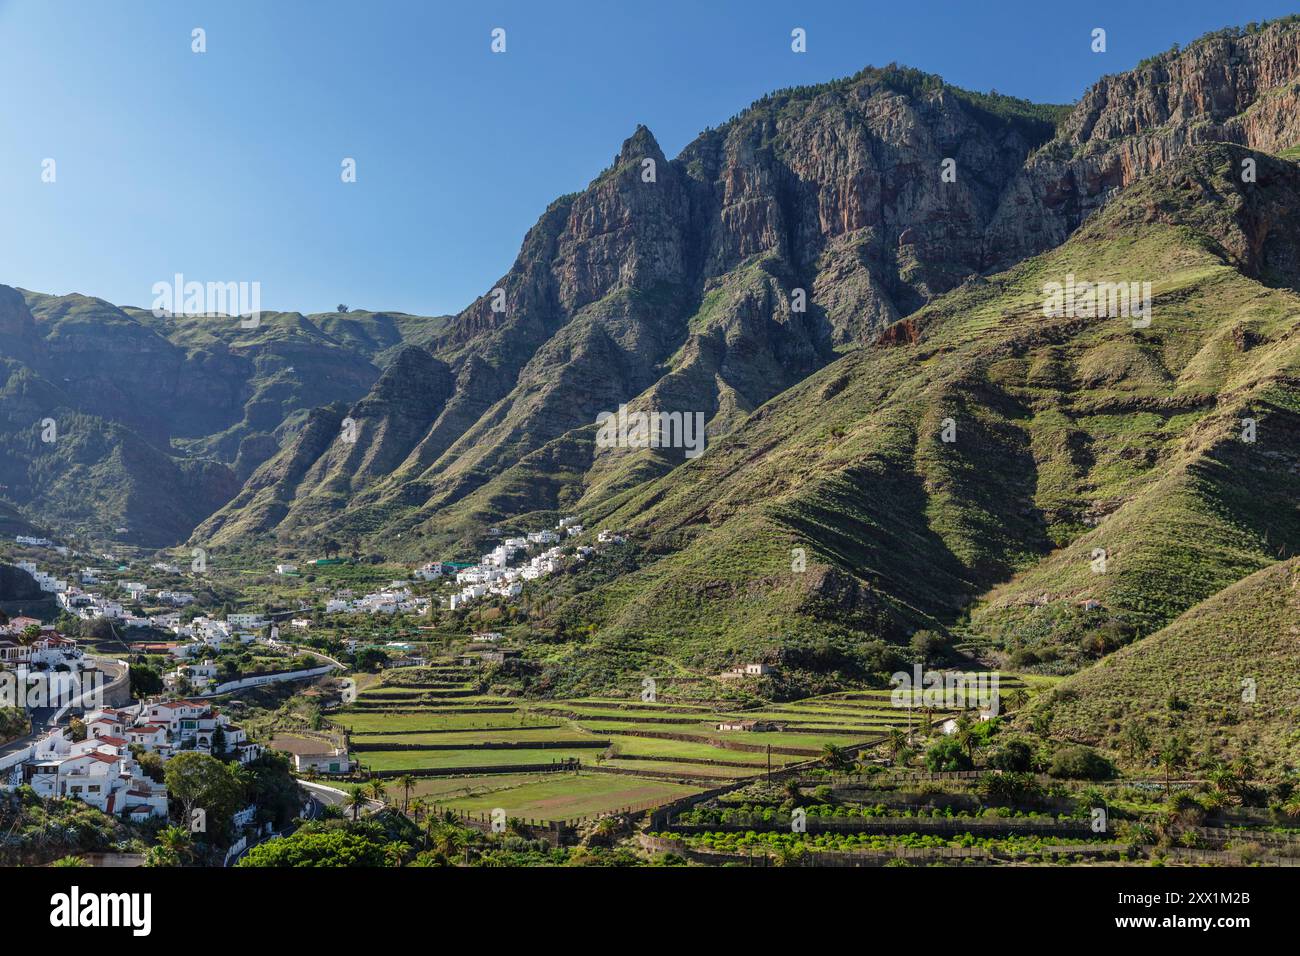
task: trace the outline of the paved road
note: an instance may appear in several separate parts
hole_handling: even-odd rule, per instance
[[[309,794],[313,800],[324,806],[337,806],[346,809],[347,802],[350,798],[350,793],[330,786],[298,780],[299,786]],[[362,811],[365,814],[372,814],[384,809],[385,805],[382,801],[368,800]]]

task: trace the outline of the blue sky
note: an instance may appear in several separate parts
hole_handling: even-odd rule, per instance
[[[199,281],[259,281],[264,308],[321,312],[337,304],[431,314],[457,311],[492,285],[514,260],[524,233],[553,198],[583,188],[609,162],[638,122],[648,125],[670,158],[706,127],[719,124],[771,89],[832,79],[893,60],[940,74],[954,84],[1050,102],[1072,102],[1098,76],[1131,68],[1140,59],[1220,27],[1297,12],[1300,4],[1265,0],[1152,0],[1079,3],[947,0],[840,2],[753,0],[533,0],[515,3],[300,0],[0,0],[0,282],[46,292],[84,292],[122,304],[149,305],[152,285],[179,272]],[[807,29],[808,53],[791,53],[790,30]],[[1108,52],[1089,51],[1091,29],[1107,29]],[[506,29],[506,54],[489,51],[492,28]],[[191,30],[206,29],[207,53],[191,53]],[[357,161],[357,183],[339,181],[344,157]],[[56,160],[56,182],[41,182],[42,160]]]

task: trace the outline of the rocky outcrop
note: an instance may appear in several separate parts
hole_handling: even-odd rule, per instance
[[[1300,144],[1300,25],[1288,19],[1252,32],[1231,29],[1204,37],[1182,50],[1163,53],[1129,72],[1103,78],[1084,95],[1054,139],[1029,159],[1001,200],[988,233],[984,269],[997,270],[1060,244],[1091,214],[1144,175],[1169,163],[1197,144],[1230,142],[1267,152],[1279,152]]]
[[[516,508],[520,483],[538,490],[527,510],[555,508],[596,486],[616,488],[672,465],[649,453],[567,444],[568,438],[620,406],[704,414],[710,441],[727,433],[761,404],[833,359],[838,348],[865,343],[883,326],[979,271],[984,233],[1002,192],[1032,149],[1052,135],[1052,123],[997,98],[978,98],[913,70],[867,70],[847,81],[771,95],[719,129],[707,131],[671,161],[645,126],[636,128],[605,171],[582,192],[556,201],[528,234],[512,268],[428,345],[453,382],[437,418],[385,480],[380,459],[368,462],[366,489],[339,479],[330,491],[350,490],[342,514],[328,519],[331,533],[346,535],[401,514],[384,532],[436,530],[460,504],[489,523],[507,499]],[[557,456],[579,463],[562,486],[519,468]],[[357,474],[332,452],[307,470],[303,484],[320,487],[328,474]],[[290,507],[285,527],[306,526],[316,505],[302,498]],[[532,458],[555,441],[564,445]]]

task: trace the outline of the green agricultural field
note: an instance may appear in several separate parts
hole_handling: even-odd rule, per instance
[[[668,802],[699,792],[700,788],[663,781],[617,775],[584,774],[560,774],[494,792],[447,798],[440,803],[466,813],[489,813],[496,808],[504,809],[507,816],[527,819],[560,820],[591,816],[625,807]]]
[[[356,755],[362,766],[372,771],[435,769],[481,766],[485,767],[550,764],[573,758],[586,763],[593,762],[597,751],[589,748],[581,749],[547,749],[476,750],[442,751],[386,751],[364,752]]]
[[[333,723],[350,730],[355,734],[370,733],[391,733],[402,731],[499,728],[505,726],[526,727],[542,723],[553,724],[557,722],[553,719],[532,718],[516,713],[388,713],[381,711],[334,713],[330,718]]]
[[[610,738],[616,754],[627,755],[705,759],[726,763],[763,763],[766,758],[764,754],[730,750],[699,743],[630,736],[615,736]],[[773,755],[773,764],[797,761],[796,757]],[[656,769],[651,765],[645,769]]]
[[[354,744],[423,745],[436,745],[440,747],[458,745],[470,748],[477,744],[504,742],[546,742],[561,741],[576,742],[579,746],[601,738],[595,737],[586,737],[567,727],[552,728],[508,728],[497,730],[470,730],[447,733],[393,734],[355,734],[352,739]]]
[[[645,773],[678,775],[685,778],[708,780],[710,786],[722,786],[740,779],[762,772],[756,768],[736,767],[732,768],[703,764],[623,759],[613,759],[603,761],[602,766]]]

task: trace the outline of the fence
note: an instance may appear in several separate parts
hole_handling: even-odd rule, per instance
[[[1029,858],[1080,856],[1122,858],[1128,855],[1129,848],[1116,844],[1065,844],[1061,845],[1046,845],[1034,850],[1015,851],[1005,850],[992,851],[981,848],[910,848],[900,847],[887,850],[841,851],[810,851],[797,865],[811,867],[880,867],[901,862],[920,866],[936,862],[961,863],[1017,862]],[[717,852],[694,849],[677,840],[641,834],[637,837],[642,847],[651,852],[664,853],[671,852],[692,861],[713,865],[736,863],[754,866],[769,866],[776,853],[763,849],[750,853]]]
[[[958,836],[968,833],[982,837],[1014,835],[1083,839],[1095,835],[1084,821],[1055,821],[1024,818],[960,818],[822,817],[808,814],[805,821],[807,833],[841,832],[875,834],[926,834]],[[768,819],[755,815],[727,822],[705,823],[680,823],[671,821],[658,829],[685,834],[710,832],[791,831],[791,820],[788,814],[780,814]]]
[[[381,770],[367,770],[367,775],[372,778],[387,779],[409,775],[413,777],[428,777],[526,773],[563,772],[575,772],[582,765],[575,761],[570,763],[562,762],[553,762],[549,764],[520,764],[483,766]]]

